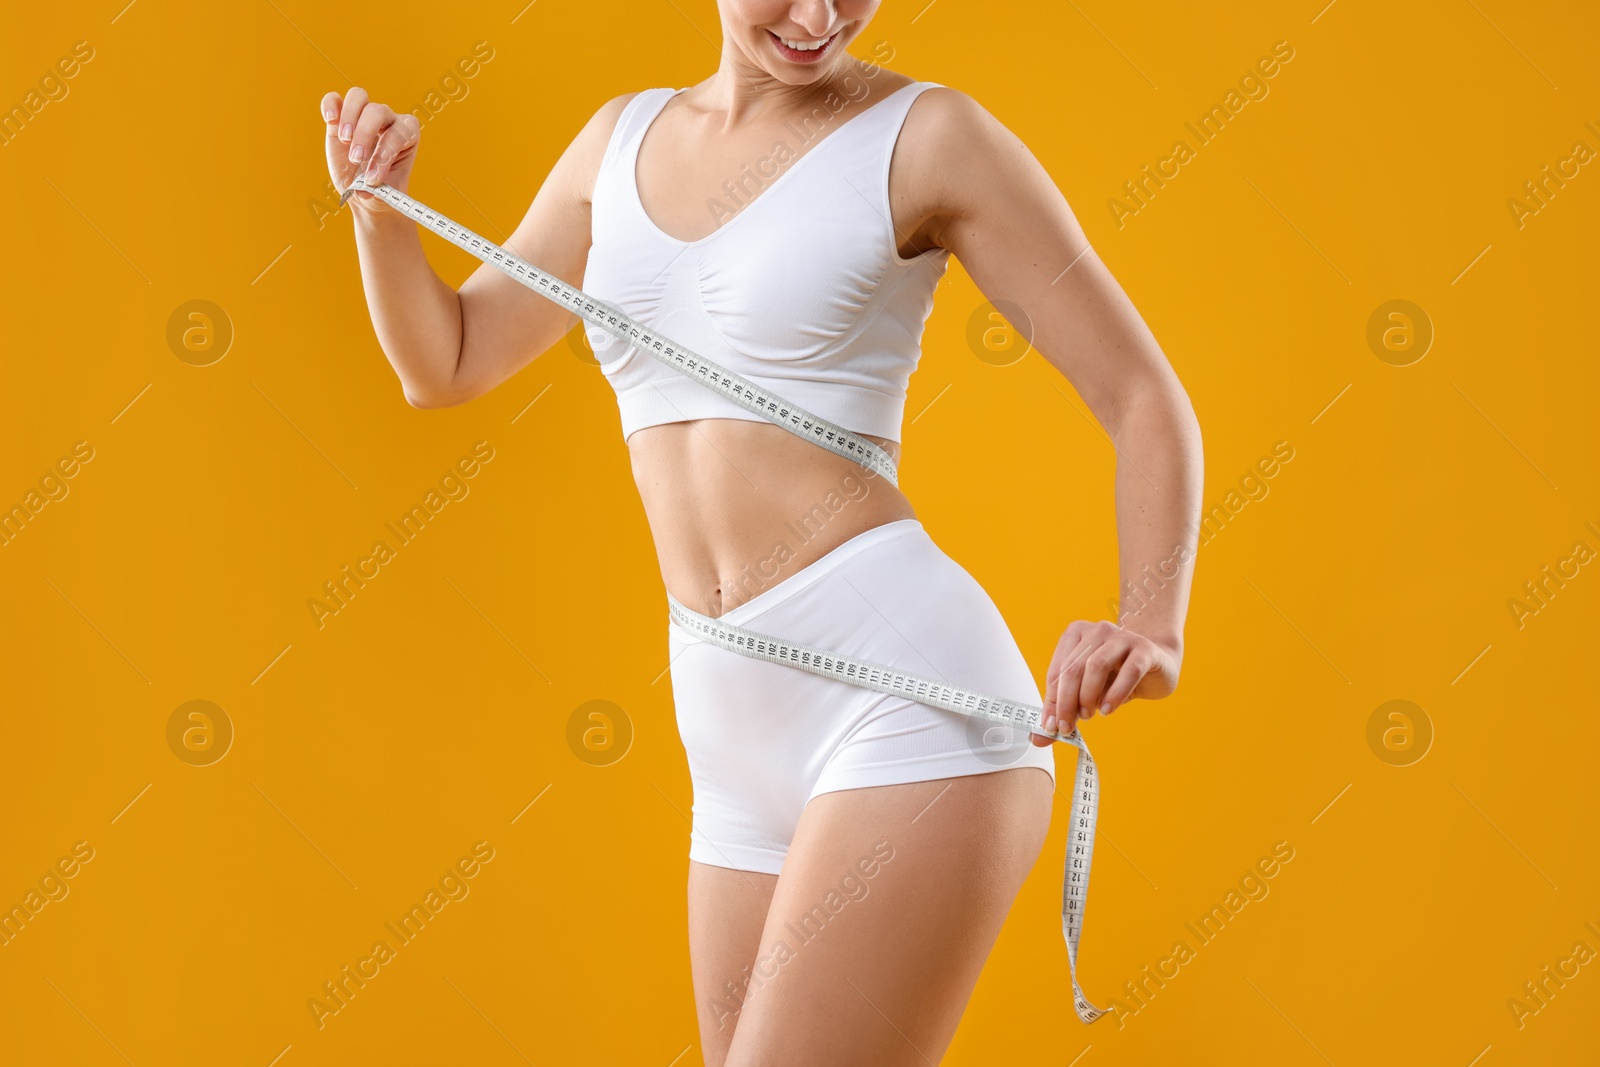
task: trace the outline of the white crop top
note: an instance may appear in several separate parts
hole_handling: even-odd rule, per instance
[[[849,430],[899,441],[908,380],[920,357],[922,331],[950,253],[935,247],[909,260],[900,257],[887,194],[891,154],[909,107],[932,82],[912,82],[840,122],[824,107],[788,127],[766,159],[746,167],[735,185],[741,200],[724,200],[732,214],[712,234],[694,242],[680,241],[659,230],[641,207],[634,164],[646,128],[680,88],[642,90],[624,106],[606,151],[592,194],[592,241],[581,288],[699,355],[749,379],[777,396]],[[587,336],[618,399],[624,439],[642,427],[697,418],[763,419],[610,334],[590,325]]]

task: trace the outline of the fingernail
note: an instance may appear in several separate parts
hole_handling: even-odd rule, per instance
[[[347,123],[342,125],[339,131],[339,137],[341,141],[348,142],[353,134],[353,124]]]
[[[1103,713],[1110,713],[1112,709],[1111,705],[1109,703],[1105,703],[1100,706],[1100,711]]]
[[[349,154],[350,161],[358,163],[364,158],[365,148],[360,144],[355,144],[352,148]]]
[[[336,112],[331,106],[323,108],[323,114],[326,122],[332,122],[336,117]]]

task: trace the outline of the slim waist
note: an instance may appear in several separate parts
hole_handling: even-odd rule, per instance
[[[835,547],[799,571],[769,586],[754,596],[722,612],[717,618],[733,625],[741,625],[749,619],[792,597],[837,569],[861,553],[888,542],[909,537],[928,537],[919,519],[905,518],[883,523],[858,533]]]

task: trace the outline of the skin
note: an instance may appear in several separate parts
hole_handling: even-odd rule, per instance
[[[779,877],[690,862],[690,945],[705,1060],[712,1065],[936,1063],[950,1040],[1009,907],[1042,848],[1053,800],[1048,775],[1035,768],[1013,768],[958,778],[824,794],[806,806]],[[1153,597],[1125,599],[1121,622],[1073,620],[1065,628],[1046,675],[1043,730],[1064,732],[1135,699],[1165,698],[1177,685],[1200,512],[1201,441],[1189,400],[1148,328],[1094,250],[1049,175],[1017,137],[965,93],[942,86],[923,92],[911,107],[892,157],[888,189],[901,256],[947,247],[986,296],[1018,304],[1031,320],[1033,348],[1070,381],[1112,441],[1117,455],[1115,497],[1121,588],[1131,590],[1152,570],[1163,583]],[[863,530],[916,514],[902,492],[852,463],[766,423],[706,418],[640,429],[626,441],[668,592],[712,616],[783,580]],[[852,74],[872,90],[834,118],[830,131],[910,80],[848,55],[878,7],[876,0],[721,0],[722,54],[718,71],[669,102],[643,140],[636,174],[642,203],[659,230],[687,242],[728,224],[705,209],[726,178],[768,153],[788,122],[809,113]],[[426,408],[453,406],[485,394],[563,338],[576,319],[485,265],[455,290],[433,274],[414,224],[366,193],[350,200],[368,312],[409,403]],[[590,238],[590,199],[601,158],[628,94],[603,104],[559,157],[506,247],[581,289]],[[417,123],[354,89],[322,99],[328,166],[340,191],[364,167],[370,181],[406,190],[419,142]],[[709,1006],[780,938],[786,922],[812,908],[878,839],[892,841],[897,855],[828,929],[841,932],[809,943],[730,1015]],[[869,486],[764,583],[749,579],[791,517],[807,511],[848,477]],[[800,64],[779,53],[770,35],[816,41],[838,33],[820,63]],[[1070,1013],[1070,990],[1052,980],[1061,1011]],[[872,437],[899,462],[900,442]]]

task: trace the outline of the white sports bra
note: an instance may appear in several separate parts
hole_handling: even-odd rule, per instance
[[[592,193],[592,243],[581,288],[698,354],[851,431],[899,441],[908,380],[920,357],[922,331],[950,253],[937,247],[905,260],[899,254],[887,191],[891,155],[910,105],[932,82],[912,82],[839,122],[823,107],[787,129],[766,159],[743,168],[727,218],[715,232],[697,241],[683,242],[662,232],[646,214],[637,192],[635,162],[646,128],[680,89],[658,88],[640,92],[625,105],[608,144]],[[699,418],[764,419],[592,325],[586,334],[618,399],[623,437],[647,426]]]

